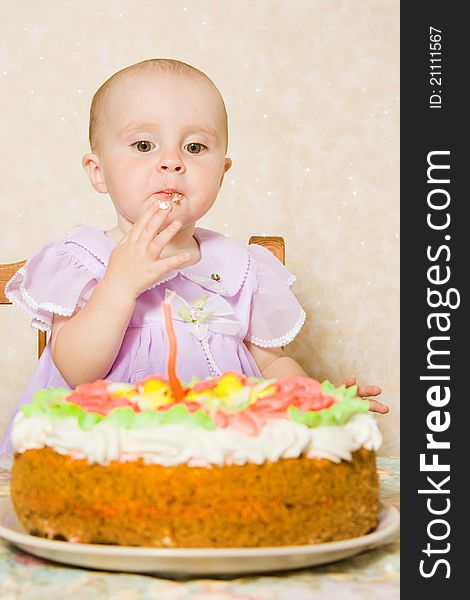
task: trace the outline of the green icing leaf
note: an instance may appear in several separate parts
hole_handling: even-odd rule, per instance
[[[91,429],[99,422],[103,420],[103,416],[97,413],[88,412],[79,406],[66,401],[62,401],[48,406],[45,412],[52,418],[58,419],[74,417],[78,420],[79,425],[83,430],[87,431]]]
[[[87,431],[91,429],[98,423],[103,420],[103,416],[99,414],[95,413],[89,413],[83,410],[78,416],[78,422],[81,429]]]
[[[128,406],[124,407],[120,407],[116,408],[111,411],[105,416],[103,420],[108,423],[113,423],[120,427],[125,428],[129,428],[133,427],[134,417],[136,413],[134,411],[131,407]]]
[[[24,405],[21,410],[24,414],[28,416],[36,414],[44,414],[48,412],[49,406],[51,404],[57,403],[72,392],[66,388],[50,388],[48,389],[41,389],[36,391],[30,404]]]
[[[30,404],[22,405],[21,410],[26,416],[31,416],[35,414],[38,414],[43,411],[39,411],[34,409],[34,405],[32,403]]]
[[[56,389],[38,390],[35,394],[31,403],[23,406],[22,411],[26,416],[30,416],[40,414],[44,414],[53,419],[60,419],[73,417],[77,418],[80,427],[84,430],[89,430],[102,420],[103,416],[96,413],[89,412],[78,406],[63,399],[70,394],[70,390],[65,388]]]
[[[41,400],[53,401],[69,395],[72,391],[70,389],[62,387],[63,388],[53,388],[43,389],[37,390],[34,396],[34,399]]]
[[[162,424],[185,424],[189,426],[206,428],[207,429],[215,429],[215,423],[211,417],[201,410],[198,410],[194,412],[190,412],[187,407],[181,404],[182,405],[177,405],[171,408],[167,411],[163,411],[155,414],[160,415]]]
[[[138,413],[134,412],[131,407],[117,408],[110,412],[104,419],[105,422],[115,423],[119,426],[125,428],[138,428],[147,427],[164,424],[183,424],[194,427],[200,427],[208,429],[215,429],[215,425],[213,419],[201,410],[192,413],[183,405],[177,405],[166,411],[155,411],[148,409]]]
[[[147,409],[139,413],[134,413],[134,417],[132,425],[133,428],[138,428],[156,426],[162,424],[162,419],[161,415],[165,413],[162,412],[157,412],[151,409]]]
[[[335,400],[340,401],[356,398],[358,386],[356,385],[348,387],[344,384],[337,387],[327,379],[321,383],[322,391],[325,395],[333,396]]]
[[[294,406],[290,406],[287,412],[291,420],[297,423],[303,424],[312,428],[322,426],[337,426],[346,423],[352,415],[357,413],[368,412],[369,408],[369,403],[361,398],[355,397],[353,398],[347,398],[339,401],[327,408],[320,411],[307,411],[303,412]]]
[[[54,418],[75,417],[79,417],[80,413],[84,412],[82,408],[74,404],[64,401],[51,404],[47,407],[47,411],[50,416]]]

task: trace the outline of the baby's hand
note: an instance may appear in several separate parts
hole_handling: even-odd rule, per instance
[[[189,260],[191,255],[187,252],[161,259],[160,256],[165,246],[176,234],[180,230],[182,225],[177,220],[156,234],[167,218],[172,209],[164,210],[159,208],[158,203],[153,200],[151,204],[136,221],[132,227],[112,250],[104,279],[115,290],[134,299],[154,285],[165,273],[180,266]]]
[[[370,385],[362,386],[359,385],[357,391],[357,395],[369,401],[369,411],[376,412],[381,414],[385,414],[389,412],[389,407],[376,400],[370,400],[369,398],[372,396],[378,396],[382,391],[380,387],[376,386],[368,386]],[[344,384],[348,387],[356,385],[356,380],[354,377],[350,377],[339,383],[335,385],[337,387]]]

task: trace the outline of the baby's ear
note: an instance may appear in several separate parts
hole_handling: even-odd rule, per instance
[[[232,164],[232,159],[228,157],[225,158],[224,167],[224,173],[225,173],[231,168]]]
[[[82,165],[86,172],[94,189],[100,193],[108,193],[108,191],[103,175],[100,162],[100,158],[95,154],[88,153],[84,155],[82,161]]]
[[[219,190],[221,186],[222,185],[225,173],[231,168],[232,164],[232,159],[226,157],[224,163],[224,170],[220,180],[219,186]]]

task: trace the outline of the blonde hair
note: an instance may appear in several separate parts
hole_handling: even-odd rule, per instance
[[[112,88],[122,77],[135,75],[161,73],[171,73],[177,75],[203,79],[214,89],[218,97],[223,119],[224,127],[225,145],[227,150],[228,136],[228,129],[226,108],[222,97],[218,89],[211,79],[203,72],[196,68],[179,60],[171,59],[156,58],[142,61],[119,70],[103,83],[93,96],[90,109],[89,126],[89,139],[90,147],[92,152],[96,152],[100,149],[101,135],[101,129],[100,124],[103,119],[105,110],[106,102]]]

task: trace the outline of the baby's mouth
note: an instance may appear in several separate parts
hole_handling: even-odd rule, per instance
[[[155,195],[166,198],[160,201],[159,206],[162,209],[169,209],[171,205],[178,205],[183,200],[184,196],[183,194],[175,190],[169,189],[164,190],[160,191]]]

